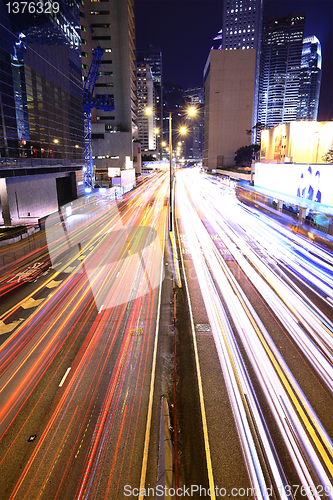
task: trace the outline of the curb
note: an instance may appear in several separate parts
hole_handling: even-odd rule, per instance
[[[157,486],[162,486],[164,491],[167,492],[175,486],[174,475],[174,453],[170,430],[169,406],[166,397],[162,396],[161,403],[160,431],[159,444],[158,471]],[[175,499],[168,494],[163,494],[162,498],[166,500]]]

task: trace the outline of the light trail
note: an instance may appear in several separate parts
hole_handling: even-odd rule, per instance
[[[265,259],[257,256],[248,242],[237,233],[237,221],[255,239],[251,230],[257,222],[248,221],[244,216],[238,217],[240,211],[236,212],[237,205],[230,200],[221,202],[220,191],[209,184],[203,185],[202,176],[182,172],[178,177],[178,196],[179,212],[182,219],[199,282],[219,353],[224,346],[238,375],[239,399],[252,393],[249,402],[275,482],[275,491],[286,491],[283,487],[285,476],[271,446],[272,441],[262,417],[232,330],[224,313],[223,302],[228,309],[251,364],[254,369],[289,452],[302,485],[310,498],[310,486],[316,484],[331,485],[329,478],[333,471],[333,449],[332,442],[270,337],[229,270],[201,219],[206,220],[266,301],[292,334],[325,381],[331,388],[332,376],[332,367],[326,356],[331,348],[332,332],[329,320],[320,318],[303,298],[296,295],[294,290],[284,283],[281,277],[274,273]],[[246,431],[242,436],[241,407],[236,405],[231,385],[231,371],[226,369],[226,355],[220,355],[222,368],[229,385],[229,393],[252,484],[263,484],[263,474],[254,457],[244,445],[245,438],[250,449],[250,439]],[[301,319],[303,328],[298,324]]]
[[[158,291],[164,274],[157,250],[165,235],[166,211],[165,201],[168,191],[168,175],[162,174],[154,176],[138,190],[128,194],[120,209],[122,226],[135,228],[124,239],[118,231],[111,216],[95,218],[97,229],[94,239],[85,237],[87,231],[83,223],[67,235],[53,238],[56,258],[62,261],[58,275],[63,274],[67,266],[77,261],[71,275],[65,277],[56,290],[39,305],[22,326],[17,328],[0,354],[6,365],[0,379],[0,391],[12,384],[17,388],[8,390],[8,400],[0,404],[0,410],[8,429],[15,423],[18,412],[32,395],[34,389],[58,356],[61,347],[77,342],[85,325],[89,326],[75,358],[67,362],[66,354],[52,378],[56,382],[55,398],[57,402],[34,449],[9,498],[74,498],[78,499],[113,496],[125,482],[133,467],[133,461],[137,453],[143,453],[143,438],[140,433],[147,409],[147,395],[144,390],[151,367]],[[65,263],[62,256],[69,243],[73,246],[81,240],[81,244]],[[11,459],[12,446],[2,459],[2,467]],[[26,335],[26,348],[19,353],[20,340]],[[112,247],[107,235],[116,231]],[[140,477],[135,476],[130,479],[139,486]],[[148,231],[141,230],[140,226],[153,228]],[[18,310],[14,310],[9,313],[14,317]],[[89,266],[95,271],[90,275]],[[45,328],[41,328],[41,322],[45,322]],[[114,304],[115,294],[119,300]],[[83,272],[76,272],[82,266]],[[127,467],[123,468],[125,457]]]

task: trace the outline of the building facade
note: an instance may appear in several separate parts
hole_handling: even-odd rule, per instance
[[[251,128],[253,108],[253,99],[255,76],[256,50],[211,50],[204,71],[204,113],[203,136],[203,168],[210,170],[226,166],[233,166],[235,154],[237,149],[249,143],[249,139],[246,131]]]
[[[81,52],[79,25],[79,6],[74,0],[70,5],[60,4],[59,12],[22,15],[9,11],[11,4],[1,3],[1,13],[2,25],[0,37],[1,66],[0,71],[0,98],[1,116],[0,139],[0,188],[1,210],[0,223],[7,225],[34,223],[41,218],[84,193],[83,170],[84,162]]]
[[[178,143],[180,138],[179,133],[179,128],[183,125],[184,117],[184,106],[183,87],[179,85],[167,82],[166,81],[163,85],[163,141],[168,144],[169,142],[169,112],[173,113],[171,114],[172,125],[172,140],[174,146],[176,140]]]
[[[222,29],[214,41],[221,37],[221,43],[218,49],[235,50],[239,49],[246,50],[252,49],[256,51],[255,86],[254,84],[252,127],[256,125],[257,121],[259,89],[260,57],[260,52],[262,29],[264,6],[264,0],[224,0],[223,5],[223,20]],[[255,132],[252,133],[252,142],[255,142]]]
[[[259,44],[260,38],[261,27],[263,7],[263,0],[224,0],[223,9],[222,39],[221,48],[226,50],[247,49],[257,49]]]
[[[321,66],[322,62],[321,51],[321,46],[320,42],[316,36],[304,38],[301,58],[300,79],[298,102],[297,114],[296,116],[297,120],[317,120],[320,91],[321,81]]]
[[[154,100],[155,122],[155,127],[158,131],[157,134],[160,139],[163,135],[163,98],[162,87],[163,83],[162,72],[162,53],[160,48],[149,44],[149,48],[145,50],[137,50],[137,58],[138,62],[143,62],[149,64],[153,80],[154,88]]]
[[[301,60],[305,25],[305,12],[298,12],[286,16],[282,18],[274,16],[265,18],[263,25],[261,48],[258,105],[257,121],[269,127],[296,120],[297,116],[300,81]]]
[[[154,96],[154,89],[153,80],[150,67],[147,63],[137,63],[137,86],[138,108],[138,135],[142,151],[151,151],[156,149],[156,137],[155,130],[156,126],[155,121]]]
[[[85,77],[87,75],[91,62],[91,55],[94,48],[100,46],[104,51],[95,88],[95,96],[108,94],[114,101],[114,111],[106,111],[96,108],[92,112],[92,146],[96,185],[108,185],[112,182],[107,173],[109,167],[124,169],[129,167],[133,161],[133,139],[138,139],[136,71],[134,0],[107,0],[102,2],[90,1],[85,1],[81,9],[82,63]]]

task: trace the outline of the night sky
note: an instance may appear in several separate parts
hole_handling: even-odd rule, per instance
[[[150,43],[161,48],[163,65],[163,81],[181,85],[184,89],[203,85],[203,69],[215,37],[222,26],[222,0],[135,0],[136,33],[137,49],[146,49]],[[306,11],[305,36],[316,35],[322,44],[322,78],[318,117],[319,121],[333,120],[333,0],[265,0],[266,4],[265,8],[267,15],[275,15],[284,16],[291,12]]]

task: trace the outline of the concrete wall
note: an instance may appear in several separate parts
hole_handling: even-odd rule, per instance
[[[17,224],[33,222],[41,218],[58,209],[58,205],[56,183],[56,177],[40,176],[33,176],[33,178],[20,177],[12,179],[6,178],[7,191],[9,206],[10,216],[12,224]]]
[[[141,144],[136,142],[133,142],[133,166],[135,169],[136,174],[141,174],[142,170],[142,163],[141,148]]]
[[[84,194],[84,184],[83,171],[76,171],[72,173],[36,175],[0,179],[0,194],[1,212],[0,223],[5,225],[32,224],[38,221],[38,219],[44,217],[58,209],[57,183],[57,179],[68,178],[68,193],[69,198],[73,199]]]
[[[206,78],[205,89],[204,135],[204,149],[208,150],[204,164],[209,170],[218,167],[234,165],[235,151],[242,146],[249,145],[251,140],[245,131],[252,128],[253,95],[254,88],[256,51],[252,49],[245,50],[211,50],[210,59],[206,67],[206,75],[210,76]]]
[[[104,133],[104,139],[93,139],[93,151],[94,159],[93,161],[96,171],[103,170],[107,173],[107,167],[116,167],[121,169],[125,168],[125,157],[129,156],[132,160],[133,156],[133,145],[131,132],[114,132],[116,133],[105,132],[104,128],[104,124],[92,124],[92,133]],[[102,156],[104,158],[98,158],[98,156]]]

